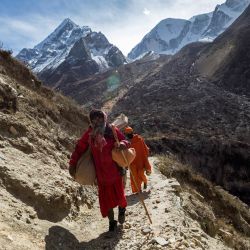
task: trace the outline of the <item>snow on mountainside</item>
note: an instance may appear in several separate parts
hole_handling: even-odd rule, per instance
[[[70,64],[73,64],[74,60],[80,59],[76,52],[73,57],[71,51],[74,46],[80,49],[79,46],[75,46],[78,41],[83,38],[84,42],[78,43],[83,47],[82,49],[89,55],[85,59],[95,61],[92,63],[97,63],[97,70],[102,71],[114,66],[118,66],[126,61],[119,49],[109,43],[105,36],[101,33],[94,32],[87,26],[80,27],[71,20],[67,18],[44,40],[32,49],[23,48],[17,56],[18,59],[27,63],[34,72],[39,73],[48,71],[50,72],[54,70],[66,60],[70,57]]]
[[[92,32],[90,28],[86,26],[80,27],[74,23],[74,22],[67,18],[56,28],[54,32],[50,34],[47,38],[37,45],[32,49],[23,48],[17,56],[19,60],[26,61],[33,71],[39,72],[46,68],[56,68],[66,57],[76,41],[81,38]]]
[[[164,51],[169,49],[171,45],[170,46],[171,41],[172,41],[181,34],[181,31],[185,28],[188,23],[188,21],[180,19],[165,19],[158,24],[156,28],[153,29],[150,33],[145,36],[145,42],[150,49],[151,50],[157,53]],[[151,38],[153,37],[154,39]],[[147,51],[142,51],[145,52]]]
[[[235,21],[250,3],[250,0],[228,0],[223,4],[217,5],[214,11],[212,12],[199,15],[193,17],[188,20],[178,19],[172,19],[168,18],[163,20],[152,29],[149,33],[145,35],[141,42],[132,49],[128,56],[131,59],[136,59],[148,51],[153,51],[160,54],[173,54],[180,50],[184,46],[189,43],[199,41],[212,41]]]

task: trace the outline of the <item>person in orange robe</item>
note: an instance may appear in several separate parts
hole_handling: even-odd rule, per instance
[[[141,188],[143,182],[144,184],[144,189],[148,188],[147,187],[147,179],[146,175],[150,175],[152,170],[152,168],[148,160],[149,153],[149,149],[144,141],[144,139],[139,135],[134,133],[133,129],[131,127],[127,127],[124,129],[124,133],[127,138],[130,142],[130,147],[135,149],[136,153],[136,156],[133,162],[131,163],[130,168],[131,171],[130,176],[131,182],[132,192],[135,193],[141,192]],[[134,183],[133,177],[134,177],[135,181]]]

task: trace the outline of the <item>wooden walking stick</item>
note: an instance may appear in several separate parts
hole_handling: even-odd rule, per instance
[[[124,159],[131,174],[133,180],[135,184],[137,190],[139,191],[139,189],[136,181],[135,180],[134,176],[131,170],[130,165],[125,155],[124,154],[123,150],[121,150],[122,155]],[[151,218],[149,214],[143,198],[140,192],[138,192],[139,199],[143,206],[145,210],[147,216],[151,224],[152,224],[152,222]],[[115,126],[113,125],[112,124],[112,129],[116,142],[119,148],[120,143],[118,139],[117,134],[115,130]]]

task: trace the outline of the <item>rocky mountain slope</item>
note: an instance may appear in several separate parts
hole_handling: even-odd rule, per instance
[[[249,0],[228,0],[223,4],[217,5],[214,11],[210,13],[207,13],[195,16],[188,20],[167,18],[168,19],[163,20],[158,24],[147,34],[145,36],[139,44],[134,47],[128,55],[129,59],[136,59],[141,55],[149,51],[153,51],[160,54],[174,54],[187,44],[198,41],[212,41],[229,27],[244,10],[248,6],[250,2]]]
[[[146,57],[137,62],[121,66],[114,70],[110,70],[103,73],[88,77],[87,79],[79,80],[71,83],[70,87],[66,85],[60,87],[60,91],[65,94],[71,97],[84,107],[88,109],[92,107],[102,107],[108,112],[115,106],[116,102],[120,99],[126,94],[130,87],[139,82],[141,78],[146,77],[152,70],[156,69],[170,58],[167,56],[163,56],[157,60],[154,60],[149,54],[149,57]]]
[[[163,249],[167,248],[172,249],[228,249],[232,247],[236,249],[248,249],[250,244],[249,239],[249,208],[240,201],[223,190],[215,187],[200,177],[179,178],[178,171],[172,170],[180,164],[176,161],[169,162],[167,158],[152,158],[152,164],[155,168],[154,174],[149,178],[149,190],[142,192],[153,222],[152,226],[148,224],[147,219],[137,195],[131,195],[129,186],[127,186],[127,195],[128,203],[126,223],[113,234],[106,233],[107,227],[107,221],[101,218],[97,202],[95,188],[89,188],[81,187],[70,179],[66,169],[68,160],[68,155],[72,150],[75,140],[87,126],[87,120],[83,110],[78,107],[68,99],[42,86],[30,71],[12,58],[8,52],[0,51],[0,175],[0,195],[1,199],[0,232],[0,245],[2,250],[45,249],[60,249],[64,250],[81,249]],[[150,62],[146,59],[137,67],[142,69],[138,74],[143,78],[143,72],[146,66],[163,67],[162,62]],[[159,168],[168,178],[159,173]],[[180,183],[174,178],[175,174]],[[236,214],[237,210],[237,217],[231,216]],[[223,206],[226,201],[227,207]]]
[[[0,168],[1,223],[0,236],[2,236],[7,228],[14,224],[13,230],[19,228],[19,232],[22,231],[22,225],[30,224],[33,219],[42,220],[47,220],[53,222],[61,221],[65,217],[78,213],[80,203],[91,206],[94,198],[92,190],[85,190],[71,180],[68,175],[67,167],[68,157],[73,148],[75,140],[79,136],[83,129],[87,127],[87,119],[82,110],[71,101],[64,97],[40,85],[41,84],[28,69],[12,58],[9,52],[4,51],[0,51]],[[12,225],[5,222],[12,218]],[[6,245],[1,244],[0,242],[1,249],[5,249]],[[21,233],[15,240],[22,239]]]
[[[250,158],[249,154],[250,144],[250,102],[248,94],[248,45],[244,46],[249,40],[249,19],[249,6],[243,14],[228,31],[223,34],[211,44],[194,43],[187,46],[174,56],[170,57],[162,57],[156,60],[149,60],[143,59],[130,64],[119,67],[116,72],[110,71],[88,79],[75,85],[71,94],[74,98],[87,107],[96,106],[105,108],[115,116],[122,112],[128,115],[131,124],[137,132],[144,134],[147,138],[151,138],[148,142],[153,147],[155,152],[164,152],[168,150],[175,152],[185,161],[192,163],[193,167],[215,183],[220,185],[246,202],[250,202],[248,194],[250,189],[249,183],[250,175],[248,167]],[[222,54],[229,55],[228,60],[223,61],[227,64],[219,64],[216,73],[216,78],[207,77],[206,70],[216,65],[216,60],[220,61],[223,57],[218,54],[218,46],[221,46]],[[232,80],[230,84],[234,84],[235,88],[229,88],[227,79],[235,79],[237,70],[243,73],[237,77],[242,80],[237,86],[236,81]],[[234,46],[234,53],[226,54],[228,48],[227,44]],[[236,63],[236,59],[243,62],[243,64]],[[237,40],[241,46],[235,45]]]
[[[203,51],[201,55],[197,61],[195,66],[202,75],[208,77],[227,90],[231,91],[235,93],[249,97],[250,95],[250,87],[249,82],[250,72],[249,67],[250,59],[250,47],[249,43],[250,35],[250,8],[248,7],[240,17],[233,24],[230,28],[220,36],[211,44]]]
[[[123,98],[116,102],[116,106],[112,110],[115,116],[117,113],[124,112],[129,116],[131,124],[138,132],[150,137],[157,142],[156,152],[170,150],[178,153],[183,160],[191,163],[198,171],[203,173],[207,178],[231,191],[231,192],[240,196],[244,201],[249,203],[248,195],[250,186],[248,182],[250,175],[248,168],[250,143],[249,133],[250,129],[249,125],[250,119],[250,102],[248,98],[228,91],[205,78],[201,78],[197,73],[189,73],[194,70],[193,64],[196,59],[196,55],[203,49],[204,44],[193,44],[183,50],[157,71],[152,72],[136,84],[132,86]],[[161,137],[162,143],[158,143]]]
[[[126,62],[126,59],[118,48],[108,42],[107,38],[100,32],[93,32],[89,27],[85,26],[81,27],[77,25],[71,20],[67,18],[44,40],[32,49],[26,49],[21,50],[17,57],[20,61],[26,62],[32,70],[34,72],[48,85],[55,88],[59,88],[60,85],[65,85],[80,78],[81,79],[85,78],[90,75],[107,70],[107,69],[118,66]]]
[[[190,177],[185,184],[180,179],[180,183],[173,177],[166,177],[159,173],[158,168],[168,176],[169,172],[173,175],[178,174],[170,168],[175,165],[176,170],[177,162],[166,163],[166,159],[152,158],[152,164],[155,169],[153,174],[149,179],[149,187],[142,194],[154,224],[149,224],[143,208],[138,199],[138,195],[132,195],[128,184],[126,193],[127,193],[128,206],[126,214],[127,219],[123,227],[119,226],[117,231],[113,234],[107,232],[107,221],[100,217],[97,199],[91,210],[81,205],[77,215],[73,214],[67,219],[60,218],[56,223],[47,218],[40,218],[40,214],[19,197],[13,196],[9,189],[1,188],[0,193],[2,199],[1,206],[2,212],[0,218],[0,245],[3,250],[43,249],[60,249],[64,250],[77,249],[93,249],[97,250],[105,248],[110,249],[166,249],[208,249],[248,249],[250,245],[248,234],[249,230],[248,222],[250,217],[249,209],[241,202],[218,187],[214,187],[204,180]],[[29,158],[24,157],[22,163],[30,162]],[[65,177],[61,175],[61,184],[65,184]],[[43,178],[48,180],[52,172]],[[42,204],[40,199],[36,198],[37,204]],[[32,177],[29,182],[34,182]],[[32,187],[35,191],[37,186]],[[37,165],[41,163],[36,160]],[[15,167],[13,171],[18,171]],[[44,183],[46,187],[49,183]],[[226,201],[227,208],[224,207]]]

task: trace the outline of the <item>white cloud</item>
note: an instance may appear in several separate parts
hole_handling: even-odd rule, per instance
[[[21,32],[25,33],[26,32],[31,33],[36,32],[36,28],[30,24],[26,22],[18,20],[14,20],[13,19],[9,20],[5,20],[5,25],[7,25],[8,23],[9,28],[13,29],[14,30],[18,30],[21,34]]]
[[[145,15],[149,15],[150,13],[150,11],[146,8],[144,8],[143,12]]]

